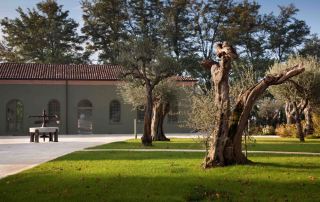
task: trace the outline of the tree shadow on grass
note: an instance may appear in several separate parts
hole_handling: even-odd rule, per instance
[[[312,165],[308,164],[306,165],[302,163],[300,164],[282,164],[278,163],[264,162],[254,162],[250,165],[256,166],[269,167],[275,168],[279,168],[296,169],[320,169],[320,166],[318,165]]]
[[[261,140],[257,139],[257,143],[267,143],[271,142],[269,143],[280,144],[311,144],[309,143],[314,144],[319,144],[320,146],[320,139],[317,140],[313,139],[306,139],[305,142],[300,142],[298,138],[296,139],[287,139],[289,140],[283,139],[278,140],[276,139],[277,140],[271,139],[265,139]]]
[[[140,143],[142,142],[113,142],[115,143],[106,144],[88,148],[89,149],[204,149],[204,146],[200,143],[177,142],[153,142],[153,146],[145,146]]]
[[[143,176],[134,176],[124,173],[104,174],[94,173],[74,174],[62,173],[58,175],[51,173],[45,176],[38,175],[34,172],[34,178],[22,179],[15,179],[15,181],[11,178],[7,179],[10,183],[0,182],[0,193],[5,201],[32,201],[35,199],[41,201],[143,201],[214,201],[218,200],[223,201],[305,201],[310,200],[310,196],[318,198],[319,194],[316,187],[306,179],[301,180],[293,179],[290,181],[282,181],[277,178],[272,175],[270,179],[258,178],[251,178],[247,175],[245,169],[238,172],[229,173],[223,170],[219,173],[213,171],[209,173],[188,173],[188,175],[176,175],[152,176],[149,169]],[[36,184],[43,184],[35,189]]]
[[[70,160],[75,161],[80,160],[78,161],[86,160],[90,161],[99,160],[151,160],[176,159],[197,159],[201,160],[204,156],[204,151],[203,153],[187,152],[147,152],[133,151],[135,152],[129,151],[79,151],[58,158],[53,161],[61,161]]]

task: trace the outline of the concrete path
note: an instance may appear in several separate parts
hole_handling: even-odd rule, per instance
[[[0,136],[0,179],[8,175],[11,175],[27,169],[69,153],[89,147],[112,142],[118,141],[122,141],[134,137],[131,135],[120,135],[59,135],[59,142],[48,142],[48,137],[44,143],[42,139],[40,139],[40,143],[29,143],[29,136]]]
[[[59,135],[59,142],[48,142],[48,137],[44,143],[40,137],[40,143],[29,143],[29,136],[0,136],[0,179],[6,176],[14,174],[19,172],[33,167],[42,163],[49,161],[58,157],[75,151],[82,150],[86,148],[108,143],[130,139],[134,138],[134,135],[122,134],[115,134],[111,135]],[[199,136],[196,134],[191,134],[188,133],[184,134],[168,134],[167,137],[188,138],[196,138]],[[141,134],[138,134],[138,138],[140,138]]]
[[[128,139],[132,139],[134,135],[121,135],[115,134],[117,135],[59,135],[59,143],[50,142],[49,143],[47,139],[44,143],[41,138],[39,143],[29,143],[29,136],[0,136],[0,179],[6,176],[14,174],[27,169],[69,153],[79,150],[85,151],[85,148],[113,142],[118,141],[122,141]],[[195,133],[191,134],[189,133],[183,134],[167,134],[167,137],[172,138],[172,137],[183,138],[196,138],[202,135]],[[202,150],[197,152],[203,152]]]

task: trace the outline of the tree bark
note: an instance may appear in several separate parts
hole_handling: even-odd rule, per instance
[[[211,68],[212,79],[214,84],[215,103],[216,103],[218,109],[216,114],[218,122],[217,121],[216,126],[211,135],[211,140],[209,143],[210,148],[206,157],[204,167],[210,167],[215,165],[220,166],[224,166],[225,162],[225,157],[224,152],[227,139],[228,140],[230,108],[229,87],[229,81],[228,77],[231,69],[231,59],[227,56],[222,56],[220,63],[214,63]]]
[[[206,168],[236,164],[245,164],[250,162],[242,152],[242,135],[247,125],[251,110],[255,102],[264,91],[271,85],[277,85],[282,83],[294,76],[304,71],[304,68],[300,66],[295,66],[286,70],[279,74],[275,75],[268,75],[262,80],[241,94],[232,113],[230,115],[229,86],[228,78],[232,59],[236,58],[236,54],[232,47],[226,43],[217,45],[217,54],[220,59],[219,63],[207,60],[201,63],[206,68],[211,65],[211,74],[214,85],[215,101],[218,109],[216,114],[217,120],[209,141],[209,145],[210,147],[203,163],[204,168]]]
[[[161,100],[157,100],[159,101],[154,102],[153,110],[152,127],[151,125],[152,130],[151,133],[153,141],[169,141],[171,140],[167,138],[164,133],[163,126],[164,121],[165,117],[168,113],[170,108],[168,102],[165,102]]]
[[[312,109],[310,105],[311,104],[308,104],[304,111],[305,119],[306,122],[305,135],[310,135],[314,133],[314,126],[312,118]]]
[[[144,119],[144,129],[143,134],[141,138],[142,142],[143,145],[148,146],[152,146],[151,126],[152,112],[153,105],[152,92],[152,86],[149,84],[151,83],[146,82],[146,86],[147,100],[145,108]]]
[[[294,124],[294,111],[292,105],[288,100],[285,105],[285,112],[287,124]]]
[[[295,119],[296,129],[297,130],[296,137],[299,138],[300,142],[304,142],[305,141],[304,138],[303,127],[301,121],[301,117],[300,119],[301,115],[300,110],[297,105],[296,102],[293,102],[293,106],[295,110],[295,116],[294,114]]]

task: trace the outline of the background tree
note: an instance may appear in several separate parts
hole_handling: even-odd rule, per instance
[[[110,63],[115,64],[119,55],[119,48],[121,47],[121,43],[124,43],[128,36],[126,25],[128,18],[125,7],[126,5],[124,0],[85,0],[81,2],[83,11],[83,15],[84,25],[81,31],[85,34],[87,41],[87,46],[88,50],[92,53],[98,52],[98,56],[100,61],[104,63]]]
[[[258,101],[257,106],[258,104],[258,118],[261,124],[265,126],[267,125],[271,126],[275,128],[277,123],[280,121],[279,118],[279,114],[284,104],[283,101],[274,99],[269,97],[266,97]]]
[[[21,62],[19,58],[13,53],[12,49],[8,47],[6,43],[4,41],[0,41],[0,62]]]
[[[318,92],[320,88],[320,65],[318,60],[313,57],[309,56],[305,58],[303,57],[292,57],[285,63],[276,63],[270,68],[269,73],[278,73],[291,66],[298,63],[303,63],[305,68],[305,72],[292,79],[284,85],[278,86],[273,86],[270,90],[271,94],[276,98],[285,101],[287,104],[287,113],[291,113],[291,115],[294,119],[296,125],[297,131],[297,137],[299,137],[300,141],[304,141],[305,133],[309,133],[313,131],[313,127],[311,115],[312,110],[313,106],[318,102],[319,93]],[[304,132],[301,122],[304,110],[306,110],[306,124],[307,126]]]
[[[299,10],[292,4],[286,6],[279,6],[280,12],[278,16],[271,14],[268,17],[268,22],[266,27],[268,32],[268,48],[273,52],[275,56],[278,61],[284,61],[290,54],[294,53],[294,49],[303,43],[306,37],[310,33],[309,28],[304,21],[296,19],[295,16]]]
[[[47,0],[37,4],[36,9],[28,9],[25,13],[20,6],[17,10],[19,17],[14,19],[5,18],[1,20],[2,30],[4,34],[4,39],[8,49],[12,51],[11,55],[5,54],[4,56],[6,61],[11,62],[26,62],[49,63],[82,63],[86,61],[86,57],[79,52],[83,50],[81,46],[81,37],[79,37],[76,31],[78,24],[72,19],[68,17],[69,11],[63,11],[62,6],[57,4],[55,0]]]
[[[190,2],[186,0],[169,0],[164,4],[163,9],[163,19],[161,23],[162,25],[162,34],[165,40],[165,46],[170,54],[171,52],[174,58],[180,59],[184,57],[189,54],[193,51],[192,44],[189,39],[191,35],[190,28],[190,19],[188,15],[188,7],[190,6]]]
[[[306,40],[304,46],[299,52],[300,55],[305,56],[313,56],[318,58],[319,60],[320,56],[320,40],[318,36],[314,34],[315,35],[311,35],[311,37],[307,39]]]
[[[126,11],[129,15],[127,28],[131,36],[138,36],[144,39],[148,39],[157,46],[162,43],[161,30],[161,23],[163,20],[163,2],[159,0],[128,0],[127,2]]]
[[[248,68],[252,68],[254,67],[256,75],[260,78],[264,76],[264,74],[268,67],[272,62],[271,58],[266,54],[266,36],[265,29],[267,21],[264,15],[260,14],[259,10],[261,6],[258,3],[254,2],[243,1],[236,4],[232,7],[226,23],[221,27],[222,31],[225,35],[226,40],[238,47],[239,53],[239,59],[235,65],[245,66]]]
[[[214,43],[217,41],[221,41],[225,38],[224,33],[221,28],[227,21],[230,11],[233,6],[232,0],[211,0],[207,1],[197,0],[189,5],[189,11],[192,33],[190,39],[193,43],[193,49],[195,50],[195,54],[190,54],[184,63],[193,65],[188,65],[184,66],[190,75],[195,78],[199,78],[199,86],[202,90],[205,95],[210,91],[212,84],[211,85],[210,73],[204,70],[198,63],[200,61],[204,58],[206,59],[214,57]]]

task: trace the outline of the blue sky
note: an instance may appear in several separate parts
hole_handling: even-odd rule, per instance
[[[273,12],[276,14],[279,12],[278,5],[287,5],[293,3],[300,10],[297,16],[298,19],[305,20],[308,25],[311,29],[311,33],[316,33],[320,35],[320,0],[256,0],[261,6],[262,4],[261,11],[264,13],[268,13]],[[6,17],[13,18],[17,16],[17,12],[15,10],[19,6],[24,9],[28,8],[32,8],[41,0],[0,0],[0,18]],[[80,0],[58,0],[58,3],[64,5],[64,9],[69,10],[70,12],[70,16],[82,25],[82,15],[81,11]]]

